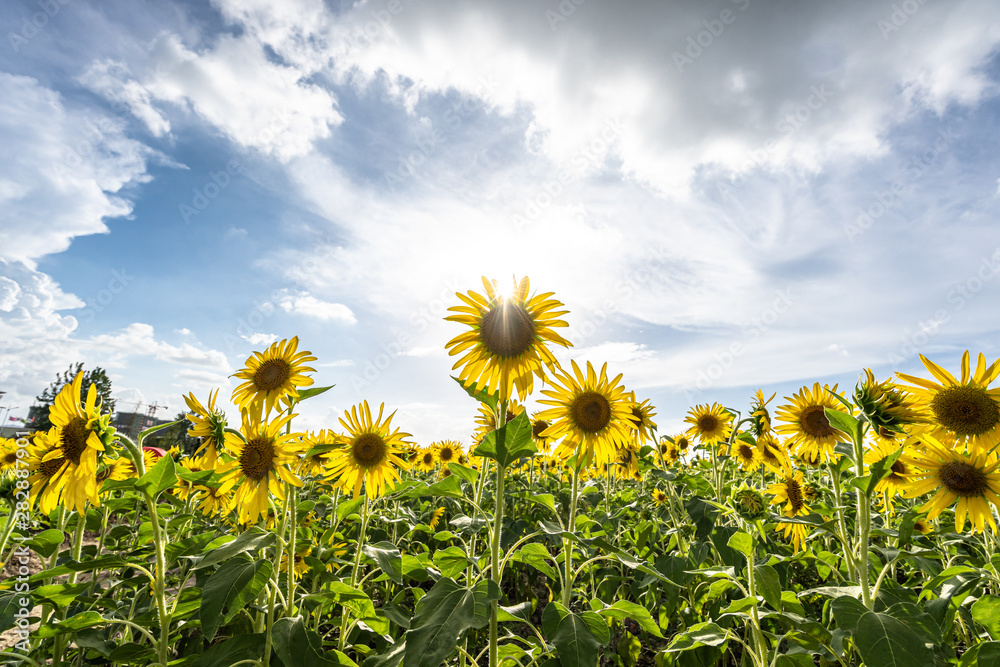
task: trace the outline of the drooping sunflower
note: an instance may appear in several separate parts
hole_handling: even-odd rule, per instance
[[[981,451],[964,452],[945,446],[931,436],[924,434],[920,439],[925,447],[922,451],[915,451],[908,458],[914,468],[909,482],[901,493],[906,497],[917,497],[935,491],[935,495],[921,507],[919,511],[927,511],[927,520],[933,520],[945,509],[955,504],[955,522],[956,532],[962,532],[967,516],[975,532],[982,532],[987,522],[995,534],[996,526],[990,504],[1000,508],[1000,460],[995,453],[991,454]]]
[[[498,292],[496,283],[483,277],[485,296],[470,290],[467,294],[455,293],[463,304],[448,309],[458,314],[447,316],[446,320],[468,325],[471,330],[458,335],[446,344],[450,356],[463,354],[452,369],[462,368],[459,379],[475,383],[476,390],[486,389],[491,393],[498,393],[500,400],[509,399],[515,387],[522,402],[532,390],[534,376],[544,380],[545,368],[555,369],[557,362],[548,347],[548,342],[570,348],[571,343],[555,332],[555,328],[569,326],[566,322],[558,318],[567,313],[560,302],[552,298],[552,292],[529,297],[529,279],[525,277],[515,285],[512,295],[505,297]]]
[[[843,411],[846,407],[830,394],[837,391],[836,383],[832,388],[815,382],[812,388],[803,387],[791,397],[785,397],[790,403],[777,408],[777,419],[786,423],[776,426],[775,432],[789,436],[785,444],[789,450],[801,454],[805,452],[815,459],[815,453],[819,452],[825,460],[830,460],[834,455],[834,448],[839,438],[846,438],[831,425],[825,413],[826,407]]]
[[[276,402],[289,406],[292,401],[298,399],[298,388],[312,385],[314,380],[303,373],[316,371],[304,363],[317,360],[309,351],[298,352],[298,336],[273,343],[265,352],[255,352],[246,360],[244,368],[232,376],[245,381],[233,391],[232,402],[242,410],[248,409],[252,403],[260,403],[264,408],[266,414],[270,414]]]
[[[930,414],[932,421],[924,428],[939,440],[946,434],[956,439],[959,445],[982,452],[994,451],[1000,443],[1000,388],[989,389],[989,384],[1000,375],[1000,359],[987,366],[983,353],[978,355],[975,373],[970,373],[969,351],[965,351],[961,361],[961,379],[956,379],[951,373],[922,355],[920,357],[925,366],[938,382],[897,372],[899,378],[916,386],[911,389],[918,404]]]
[[[100,506],[97,480],[98,466],[107,448],[114,441],[115,431],[110,425],[110,415],[101,415],[101,408],[97,401],[97,389],[94,383],[90,385],[85,402],[81,404],[81,391],[83,375],[80,371],[71,383],[64,386],[58,393],[50,410],[50,417],[59,447],[57,451],[51,451],[46,454],[46,463],[62,459],[61,468],[49,479],[49,486],[67,508],[85,513],[88,500],[96,507]]]
[[[435,530],[446,511],[444,507],[439,507],[433,511],[428,525],[431,530]]]
[[[696,406],[689,411],[684,421],[693,425],[686,432],[689,437],[697,437],[699,442],[703,446],[708,447],[724,441],[729,438],[732,427],[732,415],[721,404],[713,403],[712,405],[704,404]]]
[[[650,403],[649,398],[640,403],[636,401],[634,392],[629,392],[628,396],[632,402],[630,409],[631,415],[629,419],[630,427],[635,435],[637,443],[641,445],[651,441],[657,426],[651,419],[656,415],[654,408]]]
[[[854,402],[872,425],[873,429],[882,433],[889,432],[902,433],[906,427],[927,421],[926,415],[918,406],[913,396],[890,380],[876,381],[872,369],[865,369],[863,378],[856,387],[853,398]]]
[[[766,491],[775,497],[769,503],[775,505],[785,504],[780,513],[786,517],[791,518],[808,515],[811,511],[806,501],[802,472],[786,467],[781,481],[774,483]],[[809,531],[807,525],[783,522],[779,522],[776,527],[776,531],[783,532],[785,538],[790,540],[796,553],[805,549],[805,541]]]
[[[443,440],[431,445],[434,450],[435,457],[440,462],[442,466],[447,466],[448,463],[457,461],[462,451],[461,444],[454,440]]]
[[[771,434],[763,434],[757,440],[757,449],[759,453],[761,462],[775,473],[779,473],[790,466],[790,457],[785,447]]]
[[[284,482],[301,487],[302,483],[289,467],[297,464],[301,451],[300,434],[281,431],[296,414],[286,413],[269,422],[261,414],[259,404],[253,411],[241,410],[241,432],[244,439],[237,439],[239,443],[228,451],[237,459],[216,469],[222,474],[219,491],[220,496],[234,489],[233,502],[239,513],[239,522],[245,525],[258,522],[268,516],[270,493],[279,500],[285,501]]]
[[[551,389],[543,389],[541,393],[550,398],[538,400],[542,404],[554,406],[539,413],[539,418],[549,421],[551,425],[543,434],[548,437],[563,441],[559,449],[563,451],[583,454],[583,458],[600,466],[610,462],[614,459],[617,447],[628,442],[631,412],[631,404],[625,397],[625,390],[619,383],[621,374],[609,380],[607,376],[607,364],[603,364],[599,375],[588,360],[585,373],[572,361],[573,374],[566,373],[559,369],[552,378]]]
[[[772,427],[770,414],[767,408],[767,404],[775,397],[776,393],[772,393],[771,397],[764,399],[762,390],[758,388],[755,392],[753,402],[751,405],[751,422],[750,431],[756,437],[770,432]]]
[[[204,450],[203,460],[207,468],[215,468],[218,462],[218,453],[227,447],[237,446],[238,437],[234,434],[226,432],[227,423],[224,413],[216,408],[216,401],[219,389],[209,393],[208,404],[207,408],[199,402],[192,392],[183,396],[184,400],[191,412],[184,416],[194,425],[187,432],[187,436],[202,438],[202,442],[195,452],[195,456]]]
[[[735,458],[744,472],[750,473],[758,469],[763,464],[763,458],[760,449],[753,444],[742,439],[736,439],[730,447],[730,456]]]
[[[399,480],[398,468],[405,469],[409,466],[402,456],[406,448],[405,439],[412,436],[390,427],[395,411],[383,420],[384,403],[380,405],[378,416],[373,421],[369,403],[365,401],[360,405],[352,407],[350,412],[346,412],[340,422],[348,432],[345,436],[345,447],[336,451],[331,459],[330,477],[347,492],[353,491],[353,498],[358,498],[363,487],[368,498],[375,498],[382,495],[388,482]]]

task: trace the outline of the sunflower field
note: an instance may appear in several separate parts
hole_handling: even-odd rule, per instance
[[[1000,666],[1000,556],[997,538],[1000,432],[1000,362],[963,355],[958,376],[922,357],[928,375],[879,379],[866,369],[850,393],[815,383],[780,401],[758,389],[745,406],[692,405],[681,433],[657,434],[655,409],[602,367],[559,364],[551,349],[571,345],[558,333],[567,312],[552,293],[532,293],[525,278],[506,296],[484,277],[484,291],[459,293],[448,318],[459,332],[445,347],[455,359],[456,382],[469,394],[471,445],[454,440],[417,444],[385,406],[361,402],[323,431],[296,431],[296,408],[330,388],[312,386],[313,356],[291,337],[247,358],[231,400],[241,413],[233,420],[217,407],[217,393],[184,396],[200,448],[192,457],[143,446],[157,426],[131,440],[112,427],[93,388],[82,396],[81,375],[61,389],[51,408],[51,430],[0,442],[3,577],[0,604],[3,664],[54,665],[465,667],[726,666]],[[543,407],[528,415],[528,398]]]

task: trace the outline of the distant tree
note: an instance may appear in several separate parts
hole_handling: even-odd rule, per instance
[[[194,426],[191,422],[187,420],[185,412],[180,412],[175,417],[173,421],[177,422],[152,434],[145,439],[143,445],[157,447],[167,450],[175,446],[179,447],[181,452],[191,456],[200,444],[200,438],[187,436],[187,431]]]
[[[67,370],[57,376],[57,378],[41,395],[36,397],[37,405],[31,407],[29,411],[30,426],[36,430],[48,430],[52,425],[49,419],[49,412],[59,391],[66,385],[72,383],[77,374],[83,371],[83,363],[78,361],[75,365],[71,364]],[[102,406],[102,413],[114,413],[115,407],[115,400],[111,398],[112,384],[105,371],[98,367],[84,372],[81,390],[81,400],[85,401],[91,384],[96,386],[96,390]]]

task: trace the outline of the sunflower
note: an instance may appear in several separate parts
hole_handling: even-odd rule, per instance
[[[532,415],[531,423],[532,429],[532,438],[542,456],[550,453],[552,439],[544,434],[551,424],[546,420],[538,418],[538,411]]]
[[[215,468],[217,464],[219,451],[227,446],[227,440],[230,448],[238,445],[238,437],[234,434],[225,431],[227,424],[224,413],[215,407],[217,397],[219,389],[209,393],[208,408],[201,404],[192,392],[182,397],[192,412],[184,416],[194,425],[187,432],[187,436],[202,438],[201,444],[195,452],[196,456],[204,449],[203,461],[208,468]]]
[[[488,434],[498,428],[497,421],[497,415],[491,407],[485,403],[481,403],[479,407],[479,413],[475,420],[477,426],[474,438],[479,441]],[[515,400],[511,400],[508,404],[504,422],[505,425],[517,417],[524,411],[524,407]]]
[[[585,375],[576,362],[572,361],[573,376],[559,369],[554,376],[551,389],[541,390],[549,399],[538,400],[543,404],[555,406],[539,413],[539,418],[549,421],[551,425],[543,434],[556,440],[564,439],[559,449],[567,452],[582,453],[585,460],[593,460],[599,466],[613,461],[616,448],[629,440],[631,405],[625,397],[624,389],[619,383],[621,374],[609,380],[606,373],[607,364],[603,364],[599,376],[588,360]]]
[[[877,382],[871,369],[865,369],[863,378],[856,387],[854,394],[854,402],[874,428],[882,432],[894,432],[901,433],[905,427],[927,421],[925,414],[917,405],[911,394],[899,387],[890,380]]]
[[[783,472],[783,480],[768,487],[767,492],[775,496],[769,503],[775,505],[786,503],[781,512],[783,516],[790,518],[807,515],[811,512],[807,504],[802,473],[786,466]],[[779,522],[776,527],[776,531],[783,532],[785,538],[791,541],[795,552],[803,551],[805,547],[805,540],[808,533],[808,527],[802,524]]]
[[[632,429],[639,444],[644,444],[653,439],[653,434],[657,427],[651,418],[656,415],[649,399],[645,400],[640,403],[636,401],[634,392],[629,392],[628,396],[632,403],[631,408],[631,415],[629,419],[630,428]]]
[[[435,451],[430,447],[421,449],[415,464],[418,469],[424,472],[430,472],[435,469],[437,462]]]
[[[652,490],[652,499],[658,504],[662,505],[667,503],[668,499],[667,495],[661,490],[657,488]]]
[[[451,462],[457,462],[458,458],[462,452],[462,448],[460,443],[454,440],[444,440],[436,443],[432,443],[431,447],[433,448],[436,459],[444,466]]]
[[[216,515],[225,516],[229,514],[233,507],[233,496],[229,489],[219,486],[199,485],[195,487],[196,494],[196,500],[199,502],[198,507],[202,512],[204,516]]]
[[[748,473],[751,473],[759,468],[763,462],[763,457],[760,449],[753,444],[741,439],[737,439],[732,445],[730,449],[730,456],[734,457],[738,462],[742,470]]]
[[[336,479],[338,484],[346,491],[353,489],[353,498],[358,498],[364,485],[367,497],[374,498],[382,495],[388,482],[399,480],[399,475],[395,467],[406,469],[408,465],[401,455],[406,448],[405,438],[412,437],[407,433],[403,433],[399,429],[391,430],[391,420],[395,413],[391,414],[382,422],[384,404],[380,405],[378,417],[373,421],[368,401],[351,408],[350,414],[346,411],[340,422],[348,432],[345,438],[345,447],[335,451],[331,461],[330,477]]]
[[[957,379],[946,370],[922,355],[920,357],[925,366],[938,382],[899,373],[898,377],[914,385],[912,392],[919,406],[931,414],[933,420],[924,429],[941,441],[943,433],[955,438],[959,445],[982,452],[993,451],[1000,442],[1000,388],[988,389],[989,384],[1000,375],[1000,359],[987,367],[984,355],[979,353],[975,373],[970,373],[969,351],[965,351],[961,361],[961,380]]]
[[[693,425],[685,432],[692,437],[697,436],[701,445],[708,446],[727,440],[730,436],[732,425],[732,415],[721,405],[714,403],[710,406],[706,404],[696,406],[689,411],[684,421]]]
[[[793,403],[777,408],[777,418],[785,423],[776,427],[775,432],[789,436],[786,445],[788,449],[800,454],[806,453],[813,459],[818,451],[826,461],[834,457],[834,447],[838,440],[839,432],[831,425],[825,413],[826,408],[843,410],[845,406],[836,399],[831,392],[837,392],[837,384],[830,388],[817,382],[811,388],[803,387],[791,397],[785,397]]]
[[[512,295],[505,297],[498,293],[496,283],[482,278],[486,296],[470,291],[466,295],[455,293],[464,304],[448,308],[457,314],[444,319],[470,326],[471,330],[457,336],[446,344],[450,356],[465,353],[454,365],[453,369],[461,368],[460,379],[475,383],[476,391],[486,389],[491,393],[498,393],[501,400],[509,399],[515,386],[521,401],[532,392],[534,375],[544,380],[544,367],[555,370],[557,363],[546,343],[568,347],[572,345],[552,329],[569,326],[565,321],[557,318],[567,313],[560,302],[550,298],[553,293],[540,294],[529,298],[529,280],[526,276],[515,286]]]
[[[879,482],[872,492],[876,494],[887,493],[891,496],[895,496],[907,485],[913,472],[911,464],[907,463],[908,458],[905,446],[903,453],[892,465],[890,474]],[[864,462],[868,467],[887,458],[899,449],[899,445],[892,442],[879,444],[867,450],[864,455]]]
[[[305,376],[304,372],[315,372],[314,368],[302,365],[316,359],[309,351],[297,352],[298,337],[272,344],[265,352],[255,352],[245,361],[245,367],[232,376],[245,381],[234,390],[232,400],[241,410],[248,409],[252,403],[261,403],[265,409],[265,414],[269,414],[277,402],[289,405],[299,397],[298,388],[313,385],[313,379]]]
[[[763,434],[758,438],[756,446],[759,452],[761,462],[774,472],[779,473],[790,466],[790,457],[784,446],[778,442],[774,436],[769,434]]]
[[[439,524],[441,519],[446,511],[444,507],[439,507],[433,511],[431,518],[429,522],[429,527],[433,532]]]
[[[987,522],[996,533],[996,526],[989,503],[1000,508],[1000,474],[997,470],[1000,461],[996,454],[988,454],[982,451],[963,452],[946,446],[930,436],[924,435],[920,437],[925,449],[908,457],[914,468],[912,476],[902,493],[905,497],[918,497],[936,490],[936,494],[920,508],[921,512],[927,511],[927,520],[933,520],[945,509],[955,504],[955,526],[957,532],[962,532],[967,515],[973,527],[973,532],[982,532]]]
[[[55,486],[49,484],[52,480],[63,468],[64,460],[61,455],[58,439],[55,428],[45,432],[36,433],[28,447],[28,454],[27,461],[30,474],[28,481],[30,485],[29,496],[32,503],[37,501],[40,512],[48,516],[58,503],[59,495]]]
[[[659,446],[659,453],[661,457],[662,463],[665,466],[671,465],[675,463],[679,460],[681,453],[679,448],[675,442],[670,440],[667,436],[661,438]]]
[[[239,512],[239,522],[245,525],[258,522],[266,517],[269,510],[270,493],[283,502],[285,498],[283,481],[295,486],[302,486],[302,481],[287,467],[298,462],[300,451],[299,434],[280,432],[295,415],[290,413],[282,415],[269,422],[263,419],[259,405],[251,412],[241,410],[242,423],[241,430],[243,437],[230,451],[236,460],[217,468],[222,475],[219,491],[221,495],[235,489],[233,501]]]
[[[634,449],[628,446],[623,446],[616,449],[612,473],[622,478],[635,477],[639,474],[638,463],[638,457]],[[637,481],[641,481],[641,476],[639,476]]]
[[[756,437],[770,432],[772,427],[770,414],[766,406],[775,397],[776,393],[772,393],[771,397],[764,399],[762,389],[756,389],[754,397],[754,401],[751,405],[751,424],[750,429],[752,434]]]
[[[179,461],[179,467],[188,472],[203,472],[214,468],[206,466],[204,458],[200,457],[185,457]],[[194,489],[193,483],[183,479],[178,476],[178,480],[172,491],[175,496],[182,500],[187,500]]]
[[[918,531],[924,535],[928,535],[934,532],[934,528],[932,524],[927,521],[923,519],[916,519],[913,524],[913,529]]]
[[[342,445],[342,436],[330,430],[323,429],[317,432],[308,432],[302,436],[301,447],[304,453],[302,461],[302,468],[307,474],[322,476],[327,472],[331,455],[334,450]],[[313,454],[308,453],[314,449]]]
[[[101,416],[101,408],[97,401],[97,386],[90,384],[85,402],[81,404],[82,371],[69,383],[60,390],[50,411],[50,417],[59,447],[45,455],[47,463],[61,460],[60,469],[49,479],[49,487],[66,507],[84,514],[88,500],[96,507],[100,506],[97,480],[98,466],[108,446],[114,441],[115,430],[110,425],[110,415]]]
[[[131,477],[135,477],[135,466],[127,457],[119,457],[117,458],[108,460],[103,468],[98,474],[97,479],[99,485],[106,481],[122,481]]]
[[[5,477],[13,475],[19,467],[19,461],[22,459],[17,455],[20,448],[17,444],[17,440],[9,438],[0,438],[0,469]]]
[[[310,571],[310,566],[305,562],[305,558],[312,553],[312,547],[308,544],[296,546],[293,562],[293,568],[296,578],[300,578]],[[288,566],[287,550],[283,550],[281,558],[280,569],[281,572],[287,572]]]

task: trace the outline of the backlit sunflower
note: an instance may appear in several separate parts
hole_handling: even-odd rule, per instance
[[[790,466],[790,457],[784,446],[778,442],[774,436],[769,434],[764,434],[757,439],[757,447],[760,457],[761,462],[765,465],[773,472],[780,473],[786,468]]]
[[[298,337],[274,343],[264,352],[255,352],[246,360],[244,368],[232,376],[245,381],[233,391],[232,401],[242,410],[247,409],[253,403],[261,403],[267,415],[271,412],[276,402],[290,405],[292,401],[298,399],[298,388],[313,385],[313,379],[305,376],[305,372],[316,372],[313,368],[303,365],[307,362],[317,360],[309,351],[297,352]]]
[[[635,435],[637,441],[640,445],[651,441],[657,426],[651,419],[656,415],[654,408],[650,403],[649,398],[640,403],[636,401],[634,392],[629,392],[628,396],[632,403],[630,408],[631,414],[629,421],[630,427]]]
[[[479,441],[488,434],[498,428],[497,419],[497,414],[487,404],[481,403],[479,406],[479,413],[474,420],[477,425],[475,436]],[[515,400],[511,400],[508,404],[504,420],[504,425],[510,422],[518,416],[524,411],[524,407]]]
[[[62,468],[64,463],[55,429],[44,432],[35,433],[28,447],[28,454],[27,461],[30,474],[28,481],[30,485],[29,498],[32,503],[36,502],[41,513],[48,516],[58,504],[59,498],[58,489],[49,483]],[[48,456],[54,452],[57,456]]]
[[[301,466],[304,473],[316,476],[323,476],[327,472],[331,455],[335,449],[343,446],[343,437],[330,430],[323,429],[316,432],[307,432],[302,438],[301,448],[304,453]]]
[[[187,432],[188,436],[201,438],[202,442],[195,452],[196,455],[205,450],[203,457],[204,464],[209,468],[213,468],[217,465],[219,452],[226,447],[227,439],[230,447],[237,445],[238,438],[235,434],[226,432],[227,423],[224,413],[215,407],[217,397],[219,389],[209,393],[208,404],[207,408],[199,402],[192,392],[183,397],[188,407],[192,412],[184,416],[194,425]]]
[[[582,453],[584,459],[600,466],[613,461],[618,446],[628,442],[630,435],[631,404],[625,397],[624,389],[619,383],[621,374],[609,380],[606,372],[607,364],[603,365],[599,375],[588,360],[585,375],[576,362],[572,361],[573,375],[557,370],[551,384],[552,389],[545,389],[541,392],[549,398],[538,400],[543,404],[554,406],[539,413],[539,418],[549,421],[551,425],[543,434],[548,437],[564,440],[558,449],[574,453]]]
[[[639,473],[637,453],[628,445],[617,448],[612,468],[612,474],[623,479],[628,478],[634,478]],[[641,480],[641,476],[637,479]]]
[[[917,405],[912,395],[895,384],[890,380],[876,381],[872,369],[865,369],[863,378],[856,387],[853,398],[855,403],[874,428],[881,433],[892,432],[902,433],[905,427],[927,421],[926,415]]]
[[[470,290],[466,295],[455,293],[463,304],[448,309],[458,314],[447,316],[446,320],[467,325],[472,329],[457,336],[446,344],[450,356],[464,354],[454,365],[453,369],[461,368],[459,379],[475,383],[477,391],[485,388],[491,393],[498,393],[501,400],[509,399],[515,386],[522,401],[533,389],[533,376],[544,379],[544,368],[555,369],[557,363],[546,343],[568,347],[572,344],[552,329],[569,326],[565,321],[557,318],[567,313],[560,302],[551,298],[553,293],[538,294],[529,298],[529,281],[526,276],[515,286],[512,295],[505,297],[498,292],[496,283],[483,277],[485,296]]]
[[[909,483],[912,472],[912,465],[908,463],[909,456],[905,447],[903,453],[892,465],[890,474],[884,478],[874,487],[873,494],[887,493],[891,496],[895,496]],[[864,463],[869,467],[893,454],[899,449],[900,445],[890,442],[888,443],[881,443],[867,450],[864,455]]]
[[[683,454],[689,450],[690,446],[690,440],[688,436],[684,433],[673,436],[673,441],[676,445],[680,453]]]
[[[234,489],[233,502],[239,513],[239,521],[245,525],[258,522],[268,516],[270,493],[283,502],[285,498],[284,481],[297,487],[303,484],[289,467],[297,464],[300,454],[299,434],[281,432],[295,414],[284,414],[269,422],[264,419],[260,412],[259,406],[251,412],[241,411],[242,421],[241,432],[246,441],[238,439],[238,444],[228,450],[237,459],[218,468],[222,476],[219,489],[220,495]]]
[[[1000,508],[1000,474],[997,470],[1000,461],[996,454],[988,454],[982,451],[964,452],[947,447],[930,436],[922,435],[921,440],[925,449],[908,457],[913,466],[913,473],[902,493],[905,497],[917,497],[932,492],[936,494],[921,507],[919,511],[927,511],[927,520],[933,520],[945,509],[955,504],[955,522],[956,532],[962,532],[967,516],[973,527],[973,532],[982,532],[987,522],[996,534],[996,526],[989,503]]]
[[[337,480],[337,484],[347,492],[353,491],[353,498],[358,498],[364,486],[367,498],[375,498],[383,494],[388,482],[400,479],[396,467],[406,469],[409,464],[401,457],[406,448],[405,438],[410,438],[410,434],[391,429],[392,413],[382,422],[384,404],[380,405],[378,416],[374,421],[368,402],[364,402],[344,414],[340,422],[348,432],[345,436],[345,447],[336,451],[331,459],[330,478]]]
[[[800,454],[806,453],[813,459],[818,451],[826,461],[834,457],[834,447],[839,438],[847,438],[831,425],[825,413],[826,408],[843,411],[846,407],[830,394],[837,391],[836,383],[831,389],[826,385],[821,386],[817,381],[812,388],[803,387],[791,397],[785,398],[793,403],[777,408],[777,420],[785,422],[775,428],[776,433],[789,435],[786,445],[788,449]]]
[[[925,366],[938,382],[899,373],[898,377],[916,386],[911,391],[919,406],[929,412],[933,420],[924,428],[940,441],[944,433],[955,438],[959,445],[983,452],[993,451],[1000,442],[1000,388],[988,389],[989,384],[1000,375],[1000,359],[987,367],[984,354],[979,353],[975,373],[971,375],[969,353],[965,351],[961,361],[961,380],[957,379],[946,370],[922,355],[920,357]]]
[[[532,415],[531,423],[532,429],[532,438],[537,447],[538,451],[543,455],[549,454],[551,449],[552,438],[544,435],[550,424],[548,421],[538,418],[538,411]]]
[[[233,507],[233,495],[230,490],[220,486],[196,485],[195,490],[196,494],[195,498],[199,508],[202,512],[204,516],[216,515],[224,517],[232,511]]]
[[[66,507],[84,514],[88,500],[96,507],[100,506],[97,481],[98,465],[106,450],[114,440],[115,430],[110,425],[110,415],[101,416],[101,408],[97,401],[97,386],[90,384],[85,402],[81,405],[81,391],[83,376],[81,371],[71,383],[64,386],[57,395],[49,414],[58,444],[58,450],[48,452],[45,456],[46,463],[62,460],[59,470],[50,478],[48,485]]]
[[[687,435],[691,437],[697,437],[700,444],[706,447],[725,441],[729,438],[732,427],[732,415],[720,404],[715,403],[711,405],[703,404],[690,409],[684,421],[693,425],[687,430]]]

